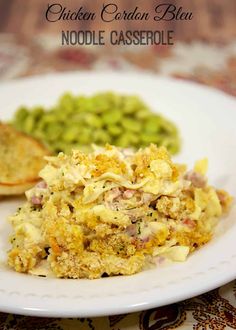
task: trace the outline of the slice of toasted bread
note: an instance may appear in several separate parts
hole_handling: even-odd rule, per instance
[[[38,180],[38,174],[41,169],[45,165],[44,156],[49,154],[47,149],[35,139],[17,131],[11,126],[0,123],[0,195],[16,195],[21,194],[34,185]]]

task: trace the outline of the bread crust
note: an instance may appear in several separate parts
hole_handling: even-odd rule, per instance
[[[38,174],[42,167],[45,165],[44,156],[49,155],[49,152],[45,146],[35,139],[23,133],[19,132],[12,127],[6,124],[0,123],[0,195],[16,195],[23,194],[28,189],[32,187],[39,179]]]

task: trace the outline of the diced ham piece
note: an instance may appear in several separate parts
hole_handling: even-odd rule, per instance
[[[42,205],[42,197],[32,196],[31,199],[32,204],[37,205]]]
[[[196,225],[195,221],[188,218],[187,218],[183,220],[183,224],[184,224],[191,229],[194,229]]]
[[[227,199],[227,198],[226,194],[220,191],[217,191],[217,195],[219,199],[221,205],[224,205]]]
[[[129,199],[132,198],[135,193],[135,191],[134,190],[130,190],[128,189],[124,191],[123,196],[125,199]]]
[[[126,229],[127,233],[131,236],[135,236],[137,233],[136,225],[132,224],[133,225],[129,225]]]
[[[191,181],[191,182],[194,186],[198,188],[202,188],[205,187],[206,183],[206,178],[202,175],[194,171],[190,171],[186,173],[185,178],[186,180]]]
[[[225,191],[221,190],[217,190],[216,193],[217,191],[217,195],[220,203],[223,209],[223,210],[227,210],[231,200],[229,196]]]
[[[159,257],[155,257],[157,258],[155,259],[157,264],[159,265],[163,264],[166,259],[166,258],[162,256],[157,256]]]
[[[149,242],[150,238],[149,236],[145,236],[147,237],[144,237],[140,240],[144,243],[145,243]]]

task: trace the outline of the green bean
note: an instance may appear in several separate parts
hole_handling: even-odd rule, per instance
[[[75,96],[69,93],[64,93],[59,99],[55,106],[48,109],[38,106],[31,109],[26,107],[22,107],[17,110],[11,123],[16,128],[37,138],[47,145],[54,152],[63,151],[67,153],[73,148],[77,148],[88,151],[92,143],[103,145],[108,143],[124,147],[133,147],[137,148],[148,145],[150,143],[155,143],[159,146],[164,145],[173,154],[179,151],[180,147],[179,133],[175,125],[164,117],[151,112],[148,106],[138,97],[134,95],[124,95],[110,92],[106,92],[87,96],[83,95]]]
[[[147,145],[151,143],[155,143],[159,145],[160,145],[160,141],[161,143],[162,141],[161,137],[154,133],[150,134],[142,133],[140,136],[141,142],[142,140],[142,145]]]
[[[122,122],[121,123],[121,124],[126,130],[134,132],[140,132],[142,128],[142,126],[141,122],[137,121],[133,119],[128,118],[124,118]]]
[[[114,124],[121,121],[122,116],[122,112],[120,110],[116,110],[117,109],[113,110],[109,111],[111,112],[106,112],[106,113],[102,115],[102,119],[104,123],[105,124],[107,125]]]
[[[135,113],[137,114],[134,114],[136,118],[142,120],[148,118],[149,118],[150,114],[151,113],[144,108],[142,108]]]
[[[27,116],[22,126],[24,130],[27,134],[33,133],[33,132],[35,121],[33,116]]]
[[[72,113],[74,111],[75,107],[75,101],[73,96],[69,93],[65,93],[60,97],[58,105],[61,109],[67,113]]]
[[[121,147],[127,147],[132,146],[136,144],[137,144],[138,140],[139,140],[138,136],[132,133],[128,132],[125,133],[116,140],[116,144]]]
[[[52,124],[47,126],[47,133],[46,133],[49,140],[53,142],[54,141],[55,141],[59,138],[63,131],[63,129],[62,125],[56,122],[52,123]]]
[[[94,114],[92,114],[88,113],[85,117],[85,121],[90,127],[101,128],[103,123],[102,124],[102,120],[99,117]]]
[[[25,107],[21,107],[16,111],[15,116],[15,122],[20,122],[20,123],[24,122],[24,120],[28,117],[29,113],[28,109]]]
[[[101,144],[110,143],[111,141],[111,139],[109,133],[104,129],[99,129],[97,130],[93,133],[94,139],[95,144],[97,142],[98,144],[103,143]]]
[[[34,120],[38,120],[43,116],[44,112],[43,108],[41,107],[35,107],[32,112],[32,116],[36,119]]]
[[[160,124],[159,120],[158,122],[152,119],[154,118],[152,117],[148,119],[144,124],[144,131],[148,134],[156,134],[160,129]]]
[[[68,143],[76,141],[79,135],[81,136],[80,128],[76,126],[67,126],[64,131],[62,137],[62,138],[64,142],[68,142]]]
[[[136,96],[131,96],[127,97],[126,95],[125,99],[123,111],[124,113],[129,114],[135,113],[139,107],[143,105],[139,98]]]
[[[108,132],[113,136],[119,136],[122,132],[122,128],[120,126],[116,125],[109,125],[107,128]]]

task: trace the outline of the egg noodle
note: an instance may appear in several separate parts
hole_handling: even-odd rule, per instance
[[[27,202],[10,218],[13,228],[13,232],[10,238],[12,246],[8,254],[8,264],[17,271],[40,275],[52,274],[64,278],[86,278],[93,279],[105,276],[134,274],[146,268],[159,263],[166,259],[176,261],[184,261],[188,254],[209,241],[220,216],[227,211],[232,199],[225,191],[216,189],[208,185],[205,175],[207,168],[207,159],[198,161],[192,171],[186,171],[186,166],[173,163],[166,149],[152,145],[136,152],[108,145],[103,148],[94,146],[94,151],[88,154],[74,149],[69,156],[61,153],[56,157],[46,157],[47,164],[40,172],[41,181],[32,189],[26,192]]]

